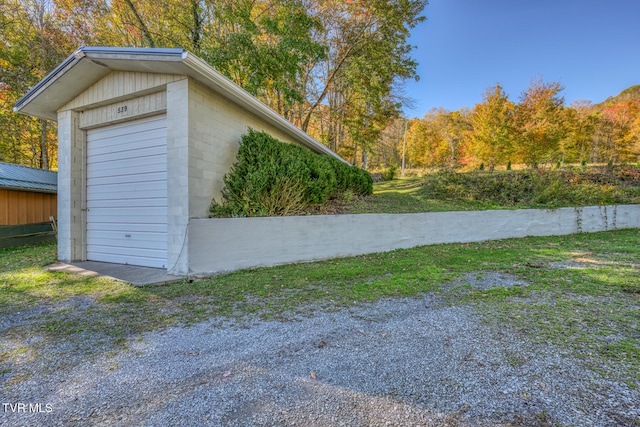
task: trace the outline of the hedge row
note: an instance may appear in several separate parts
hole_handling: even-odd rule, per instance
[[[298,145],[284,143],[264,132],[259,132],[252,129],[242,138],[236,162],[225,176],[221,202],[212,201],[211,214],[217,216],[247,217],[254,216],[272,216],[298,214],[311,205],[325,203],[330,199],[349,191],[357,195],[367,195],[372,193],[373,177],[367,172],[326,155],[320,155]]]

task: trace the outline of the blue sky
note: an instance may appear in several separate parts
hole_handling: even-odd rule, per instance
[[[534,1],[512,0],[430,0],[424,14],[428,19],[412,31],[411,44],[417,46],[412,55],[419,61],[418,71],[420,82],[406,82],[405,94],[415,100],[415,109],[404,111],[408,117],[421,117],[432,108],[443,107],[449,110],[457,110],[465,106],[471,107],[480,102],[486,89],[500,83],[512,101],[517,101],[532,80],[541,79],[545,82],[560,82],[567,105],[576,100],[587,100],[598,103],[630,86],[640,84],[640,0],[540,0]]]

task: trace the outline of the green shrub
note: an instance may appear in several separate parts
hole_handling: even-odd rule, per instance
[[[259,204],[263,209],[259,212],[267,216],[281,216],[296,215],[302,213],[306,207],[304,200],[305,189],[301,182],[290,180],[281,179],[276,181],[275,185],[266,193],[261,195],[259,199]]]
[[[357,195],[372,194],[373,182],[369,173],[328,156],[316,154],[301,146],[281,142],[264,132],[259,132],[251,129],[242,138],[236,162],[225,176],[221,202],[212,201],[211,212],[213,216],[231,216],[236,217],[293,215],[301,213],[310,205],[326,203],[330,198],[339,197],[345,190]]]
[[[396,177],[398,169],[398,165],[393,164],[389,166],[389,167],[382,175],[382,180],[385,181],[392,181]]]

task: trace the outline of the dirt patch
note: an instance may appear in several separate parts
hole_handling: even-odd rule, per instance
[[[525,286],[530,284],[525,281],[512,274],[502,272],[482,271],[477,271],[465,275],[444,286],[447,289],[453,289],[465,286],[469,286],[474,289],[479,290],[488,290],[498,288],[507,288],[517,286]]]

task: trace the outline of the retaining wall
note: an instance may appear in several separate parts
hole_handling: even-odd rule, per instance
[[[575,208],[477,211],[461,212],[439,212],[408,214],[371,214],[280,217],[190,219],[188,229],[189,274],[193,276],[216,274],[246,268],[358,255],[433,244],[471,242],[531,236],[550,236],[640,227],[640,205],[618,205]]]

